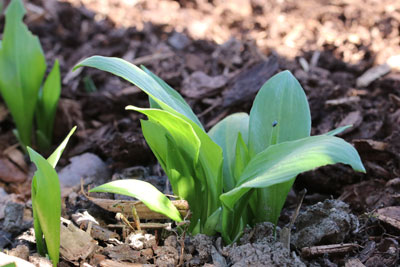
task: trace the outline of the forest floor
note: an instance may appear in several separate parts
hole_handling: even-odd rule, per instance
[[[62,189],[63,201],[63,217],[74,222],[64,221],[70,230],[75,224],[84,230],[90,224],[79,218],[87,216],[100,223],[90,231],[82,231],[78,240],[70,240],[75,246],[62,246],[60,266],[138,266],[149,264],[160,266],[306,266],[399,266],[400,197],[400,2],[396,0],[334,0],[330,1],[260,0],[207,1],[203,0],[162,1],[152,0],[110,0],[106,1],[84,0],[47,1],[36,0],[26,2],[27,14],[25,20],[30,30],[39,37],[49,66],[58,58],[62,75],[62,92],[55,123],[54,143],[59,143],[74,125],[78,126],[59,164],[60,179],[65,179]],[[124,110],[127,105],[148,107],[147,96],[134,86],[108,73],[86,68],[72,72],[72,67],[81,60],[92,55],[114,56],[148,67],[183,95],[207,129],[231,113],[250,110],[256,92],[267,79],[281,70],[290,70],[303,86],[310,104],[313,136],[350,123],[354,126],[340,135],[357,149],[366,168],[366,174],[356,173],[344,165],[323,167],[300,175],[289,195],[278,225],[282,228],[287,226],[299,202],[300,191],[307,189],[292,235],[290,250],[273,238],[271,226],[266,223],[246,232],[238,244],[224,248],[220,238],[200,236],[192,237],[163,229],[149,230],[145,233],[129,233],[115,217],[115,213],[98,208],[81,189],[82,176],[84,190],[113,179],[133,177],[150,181],[166,193],[171,193],[165,176],[145,142],[140,129],[140,114]],[[18,148],[17,141],[12,132],[14,125],[4,102],[0,101],[0,249],[44,267],[46,260],[35,255],[30,194],[31,177],[35,168]],[[0,19],[1,33],[4,26],[4,15]]]

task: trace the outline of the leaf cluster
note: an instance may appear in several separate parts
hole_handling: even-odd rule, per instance
[[[0,92],[13,118],[17,128],[15,133],[23,147],[31,146],[32,132],[34,121],[36,119],[36,141],[40,149],[44,150],[48,149],[51,144],[54,118],[61,90],[61,86],[59,64],[56,59],[51,70],[45,81],[43,82],[46,69],[46,64],[45,57],[38,38],[31,33],[23,22],[23,17],[26,12],[21,0],[12,0],[6,9],[3,39],[0,43]]]
[[[31,194],[34,223],[35,236],[38,253],[44,256],[47,252],[55,267],[59,260],[60,236],[61,199],[60,185],[58,175],[54,169],[64,150],[67,144],[69,139],[76,129],[76,127],[74,127],[64,140],[50,156],[47,160],[34,150],[29,147],[27,148],[31,161],[35,164],[37,169],[32,180]]]
[[[240,236],[245,226],[264,221],[276,223],[288,193],[298,174],[324,165],[339,163],[349,164],[354,170],[366,172],[357,152],[351,145],[333,135],[343,131],[345,127],[333,131],[324,135],[310,136],[311,120],[308,102],[302,87],[289,71],[279,73],[266,82],[259,91],[254,101],[250,114],[238,113],[228,116],[217,124],[207,133],[198,119],[189,106],[179,94],[162,80],[144,67],[140,68],[118,58],[95,56],[81,61],[75,68],[84,66],[91,67],[112,73],[136,85],[149,96],[150,108],[141,108],[129,105],[126,109],[139,112],[147,116],[148,120],[141,120],[143,135],[168,177],[175,195],[188,201],[192,214],[190,228],[190,232],[212,235],[219,231],[226,243],[232,243]],[[101,186],[91,191],[113,192],[133,196],[141,200],[150,196],[154,191],[141,191],[134,181],[116,181]],[[162,212],[176,221],[177,212],[175,207],[163,205]],[[156,194],[152,202],[145,202],[152,210],[159,210]]]

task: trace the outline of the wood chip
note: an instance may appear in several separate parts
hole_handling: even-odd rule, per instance
[[[386,151],[386,149],[388,145],[387,143],[381,141],[377,141],[370,139],[357,139],[353,140],[353,142],[357,149],[359,149],[363,151],[369,151],[373,150],[378,151]]]
[[[247,101],[252,100],[263,84],[270,78],[278,71],[278,61],[275,56],[271,56],[267,61],[263,61],[256,64],[250,67],[243,68],[238,74],[238,75],[229,82],[230,86],[228,88],[223,94],[223,102],[222,106],[225,108],[237,105]]]
[[[60,255],[69,261],[77,261],[80,259],[85,259],[94,252],[97,247],[97,244],[89,234],[75,226],[71,221],[62,218],[61,228],[60,247]]]
[[[17,144],[12,146],[11,146],[4,150],[3,155],[7,156],[10,160],[18,166],[23,172],[27,173],[28,171],[28,166],[25,160],[25,156],[18,148],[19,144]]]
[[[391,67],[386,63],[381,65],[373,67],[369,69],[357,79],[356,83],[357,87],[365,87],[367,86],[377,79],[385,75],[391,71]]]
[[[359,259],[355,258],[354,259],[350,259],[345,263],[345,267],[365,267],[364,263],[363,265],[362,263]]]
[[[349,128],[339,134],[339,136],[346,134],[353,131],[358,128],[361,124],[363,120],[362,114],[359,110],[348,113],[346,116],[336,127],[337,128],[343,127],[344,126],[351,125],[353,126]]]
[[[325,254],[331,254],[346,253],[351,251],[360,246],[358,244],[350,243],[346,243],[344,244],[323,245],[319,246],[307,247],[302,248],[302,249],[301,253],[303,257],[310,257],[317,256]]]
[[[378,210],[373,214],[378,218],[378,219],[393,226],[394,227],[400,230],[400,207],[398,206],[393,206],[391,207],[382,208]]]
[[[16,183],[20,183],[24,182],[27,178],[27,175],[23,172],[14,164],[7,158],[0,158],[0,180],[7,183],[11,183],[15,182]]]
[[[328,106],[331,106],[346,105],[355,103],[360,101],[360,97],[358,96],[351,96],[349,97],[340,98],[338,99],[328,100],[324,103]]]
[[[102,267],[135,267],[150,266],[148,265],[137,263],[120,262],[107,259],[102,261],[101,260],[100,265]]]

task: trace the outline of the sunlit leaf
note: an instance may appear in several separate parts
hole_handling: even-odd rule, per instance
[[[163,109],[179,116],[184,119],[188,119],[195,123],[202,128],[202,126],[198,119],[189,106],[177,92],[158,79],[157,80],[154,74],[150,75],[136,66],[124,60],[118,58],[97,56],[93,56],[82,61],[75,66],[74,69],[84,66],[96,68],[105,71],[109,72],[130,82],[137,86],[147,94]]]
[[[124,180],[118,180],[110,182],[94,188],[89,191],[92,192],[103,192],[119,194],[128,196],[136,198],[143,202],[150,209],[154,211],[164,215],[170,218],[175,221],[180,222],[182,221],[181,215],[177,209],[167,197],[151,184],[147,182],[142,181],[133,179],[126,179]]]
[[[351,165],[354,170],[364,172],[365,171],[357,151],[349,144],[338,137],[322,135],[309,137],[293,141],[286,142],[271,146],[251,159],[249,163],[243,172],[237,187],[229,192],[222,194],[220,198],[226,207],[232,209],[237,201],[251,188],[266,188],[278,184],[284,183],[292,180],[300,173],[311,170],[318,167],[330,164],[342,163]],[[271,212],[271,208],[280,210],[281,207],[270,206],[269,203],[263,203],[264,208],[257,211],[260,213],[266,213]],[[276,196],[285,200],[286,196]]]

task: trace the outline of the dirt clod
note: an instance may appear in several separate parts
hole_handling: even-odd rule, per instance
[[[306,266],[294,252],[292,253],[279,242],[276,241],[274,235],[274,225],[270,223],[259,223],[252,229],[247,228],[239,244],[234,244],[231,246],[224,248],[224,252],[229,255],[227,257],[232,264],[232,266],[238,267],[251,266],[297,266],[301,267]]]
[[[298,248],[317,245],[342,243],[349,235],[352,232],[357,230],[359,223],[357,217],[350,212],[349,206],[344,202],[337,200],[325,200],[307,208],[304,212],[300,213],[295,224],[296,230],[291,239],[292,243]]]

